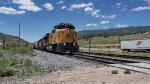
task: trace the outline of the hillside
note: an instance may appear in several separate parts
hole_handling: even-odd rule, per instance
[[[19,46],[19,41],[20,43],[20,45],[23,46],[30,46],[31,44],[31,43],[26,41],[22,39],[20,39],[16,36],[9,35],[2,33],[0,33],[0,45],[1,47],[4,41],[6,47],[8,47]]]
[[[92,45],[96,45],[107,44],[119,44],[119,36],[110,36],[106,37],[102,36],[95,36],[97,37],[93,37],[92,40]],[[145,32],[147,33],[144,33],[140,34],[142,33],[137,34],[129,35],[120,36],[120,41],[127,40],[139,40],[146,39],[150,39],[150,32]],[[78,44],[81,46],[88,45],[89,44],[89,40],[87,39],[80,39],[79,41],[78,39]]]
[[[131,35],[141,33],[150,32],[150,26],[140,26],[136,27],[130,26],[131,27],[121,28],[115,28],[104,30],[87,30],[79,31],[78,34],[78,38],[80,39],[87,38],[91,36],[95,37],[96,36],[105,36],[103,37],[112,36],[116,36]]]

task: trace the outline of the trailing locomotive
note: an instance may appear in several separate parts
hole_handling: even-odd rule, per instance
[[[61,23],[55,26],[54,27],[54,28],[51,33],[47,33],[43,38],[36,42],[34,46],[33,47],[33,48],[46,51],[53,52],[63,53],[67,52],[71,53],[78,52],[79,48],[78,44],[77,43],[77,32],[75,30],[75,26],[71,25],[73,24],[65,23]]]

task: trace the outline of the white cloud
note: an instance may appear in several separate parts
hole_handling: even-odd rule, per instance
[[[116,18],[116,15],[114,14],[109,16],[101,15],[101,18],[109,19],[113,19]]]
[[[66,9],[66,6],[62,6],[61,9]]]
[[[35,3],[30,0],[12,0],[12,4],[13,3],[21,5],[17,8],[21,9],[25,9],[24,10],[36,12],[42,10],[42,9],[35,5]]]
[[[125,4],[121,2],[117,2],[119,3],[116,3],[116,6],[112,6],[111,8],[115,8],[113,7],[120,9],[118,8],[122,8],[122,9],[127,7],[128,5]]]
[[[122,2],[118,2],[117,4],[116,2],[117,8],[121,8],[120,7],[123,3]]]
[[[96,17],[96,18],[100,17],[100,13],[99,15],[100,11],[100,9],[94,9],[93,4],[92,2],[88,2],[90,3],[86,3],[76,4],[72,4],[68,9],[69,11],[73,11],[75,9],[84,9],[84,10],[86,13],[91,15],[92,16]]]
[[[118,24],[114,27],[119,28],[129,27],[129,25],[124,24],[120,23]]]
[[[127,7],[129,5],[124,5],[122,6]]]
[[[103,21],[99,23],[103,25],[106,24],[107,24],[111,21]]]
[[[100,14],[100,10],[99,9],[95,9],[92,7],[87,7],[83,10],[89,14],[91,14],[93,16],[98,18],[99,16],[100,18],[99,12]]]
[[[99,9],[95,9],[92,7],[87,7],[83,10],[89,14],[91,14],[93,16],[98,18],[99,16],[100,18],[99,12],[100,14],[100,10]]]
[[[95,23],[90,23],[85,25],[88,27],[91,26],[95,26],[93,27],[99,26]]]
[[[46,9],[47,7],[47,10],[52,11],[50,10],[54,10],[54,8],[52,4],[51,3],[47,3],[43,5]]]
[[[5,4],[3,5],[10,4],[11,4],[11,0],[0,0],[0,3]]]
[[[149,4],[150,4],[150,0],[143,0],[146,2]]]
[[[95,10],[91,7],[87,7],[83,10],[86,12],[91,12]]]
[[[69,9],[75,10],[73,9],[79,9],[89,7],[93,6],[93,3],[91,2],[87,3],[83,3],[79,4],[72,4]]]
[[[122,2],[115,3],[117,4],[115,5],[119,6],[123,4]]]
[[[57,2],[57,4],[63,4],[65,2],[63,0],[59,0],[61,1]]]
[[[100,18],[99,12],[100,14],[100,10],[98,9],[94,9],[96,10],[92,11],[91,15],[98,18],[99,16]]]
[[[114,14],[107,17],[110,19],[113,19],[117,16]]]
[[[139,7],[131,9],[131,11],[139,11],[150,10],[150,6],[142,6],[144,7]]]
[[[15,15],[20,14],[24,14],[26,12],[24,11],[18,11],[13,8],[9,7],[3,7],[5,6],[1,7],[0,8],[0,13],[7,14]]]

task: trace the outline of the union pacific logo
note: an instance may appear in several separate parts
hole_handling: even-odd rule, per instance
[[[142,41],[139,41],[135,44],[138,46],[142,44]]]

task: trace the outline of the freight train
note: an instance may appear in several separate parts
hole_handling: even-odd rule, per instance
[[[79,46],[77,42],[77,32],[75,30],[75,26],[71,25],[73,24],[67,23],[61,23],[55,26],[54,27],[52,31],[53,32],[48,33],[41,39],[34,44],[33,48],[36,49],[42,50],[45,51],[61,53],[71,53],[78,52],[79,50]]]

